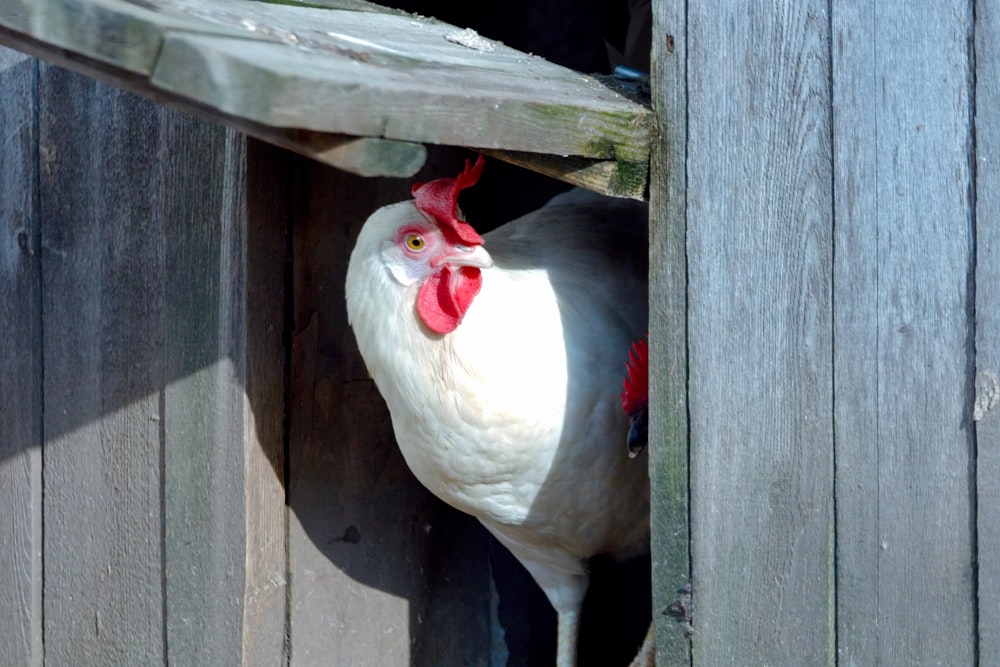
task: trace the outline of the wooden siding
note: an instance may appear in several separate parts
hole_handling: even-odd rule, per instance
[[[690,540],[688,361],[687,217],[686,213],[687,167],[687,72],[686,7],[680,3],[658,2],[653,4],[654,39],[652,46],[653,105],[659,119],[650,168],[650,287],[655,290],[650,296],[650,392],[649,455],[652,506],[651,523],[653,598],[653,619],[657,635],[657,665],[690,665],[691,655],[689,606],[691,579]]]
[[[995,1],[671,3],[655,1],[653,97],[658,117],[652,152],[652,448],[654,609],[662,665],[1000,665],[1000,230],[1000,9]],[[499,600],[489,579],[503,564],[476,523],[437,504],[410,476],[395,449],[384,410],[358,359],[342,307],[342,275],[357,226],[374,207],[405,196],[410,180],[370,179],[344,173],[12,51],[0,49],[0,430],[0,651],[11,664],[481,665],[549,663],[538,647],[523,608],[548,609],[533,588]],[[453,172],[460,156],[431,150],[424,177]],[[675,617],[691,579],[693,635]],[[245,121],[216,115],[242,131]]]
[[[756,12],[736,2],[719,8],[704,2],[688,9],[688,42],[701,45],[688,53],[688,127],[687,180],[688,320],[692,562],[696,638],[693,649],[696,664],[784,664],[793,654],[800,664],[819,665],[832,661],[833,515],[831,278],[832,240],[827,21],[825,3],[806,0]]]
[[[6,654],[21,664],[41,664],[44,643],[44,664],[219,664],[253,653],[262,665],[280,662],[283,646],[285,564],[281,494],[274,494],[280,469],[263,468],[260,452],[281,450],[273,428],[255,429],[255,421],[280,424],[284,401],[267,398],[283,375],[282,298],[266,300],[254,281],[281,271],[284,252],[247,239],[246,208],[246,138],[58,68],[27,61],[3,50],[4,91],[20,91],[21,121],[4,105],[4,188],[15,187],[3,209],[5,274],[1,325],[5,335],[3,448],[4,505],[4,566],[12,603],[4,605],[3,633]],[[277,538],[281,559],[267,561],[267,550],[247,549]],[[245,474],[259,476],[245,497]],[[247,309],[248,285],[253,287],[255,308]],[[261,595],[271,584],[280,595]],[[21,170],[8,168],[20,156]]]
[[[691,658],[693,665],[905,664],[996,665],[1000,602],[997,564],[998,484],[996,408],[988,409],[997,365],[998,272],[996,210],[997,6],[990,2],[853,3],[837,2],[687,3],[683,11],[659,5],[654,30],[654,98],[667,159],[653,161],[654,255],[687,268],[654,267],[651,274],[656,405],[653,425],[655,517],[674,517],[690,502],[690,550],[694,616]],[[678,544],[679,522],[654,523],[654,552],[661,561],[655,609],[667,610],[687,553]],[[684,440],[689,445],[690,489],[685,499],[666,461],[680,461]],[[674,621],[660,618],[660,643],[673,648]],[[659,664],[683,664],[685,652],[671,649]],[[663,321],[684,311],[683,321]]]
[[[18,53],[0,47],[0,175],[0,332],[0,446],[0,582],[0,653],[14,664],[36,667],[42,664],[42,487],[41,464],[42,425],[41,324],[39,265],[39,220],[35,195],[37,178],[37,109],[33,103],[38,62]]]
[[[973,143],[970,38],[973,34],[972,5],[966,1],[904,4],[880,3],[868,11],[834,3],[833,26],[835,175],[835,340],[838,513],[838,634],[842,658],[854,663],[973,664],[976,655],[975,560],[974,429],[970,416],[975,359],[970,346],[974,333]]]
[[[995,2],[977,2],[975,7],[974,52],[976,67],[974,82],[974,161],[971,167],[975,176],[974,219],[974,266],[975,384],[976,401],[972,414],[973,423],[968,422],[968,410],[964,413],[965,427],[974,433],[976,521],[975,547],[978,614],[978,658],[980,667],[1000,667],[1000,5]]]

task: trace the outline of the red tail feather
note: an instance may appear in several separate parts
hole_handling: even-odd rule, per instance
[[[621,396],[623,410],[630,415],[643,408],[647,407],[648,403],[648,344],[645,338],[633,343],[626,366],[626,376],[624,380],[624,390]]]

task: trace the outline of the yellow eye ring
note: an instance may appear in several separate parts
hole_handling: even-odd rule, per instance
[[[415,233],[407,233],[404,238],[404,244],[409,250],[418,252],[423,250],[426,246],[426,241],[422,235]]]

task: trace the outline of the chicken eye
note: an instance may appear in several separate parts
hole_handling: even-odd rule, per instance
[[[404,244],[409,250],[418,252],[424,249],[426,245],[426,241],[422,235],[415,233],[407,233],[404,238]]]

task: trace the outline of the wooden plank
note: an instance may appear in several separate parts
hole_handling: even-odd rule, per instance
[[[649,112],[599,81],[494,42],[456,40],[457,28],[438,21],[391,11],[358,11],[351,1],[348,10],[323,8],[306,4],[218,0],[209,7],[191,0],[160,0],[140,5],[122,0],[0,0],[0,40],[63,64],[68,60],[83,72],[108,79],[145,95],[182,99],[229,119],[275,129],[273,137],[289,139],[281,129],[547,154],[616,162],[618,166],[590,165],[578,179],[580,185],[635,197],[645,187],[649,147]],[[304,152],[324,153],[310,142],[291,141]],[[572,175],[579,167],[578,163],[549,169]]]
[[[978,600],[978,657],[980,667],[1000,667],[1000,385],[1000,247],[1000,136],[1000,10],[994,2],[977,2],[975,9],[975,191],[976,195],[975,226],[976,261],[975,265],[976,383],[976,400],[973,410],[975,424],[976,452]]]
[[[294,300],[289,427],[290,581],[290,665],[339,665],[489,664],[489,575],[483,530],[473,522],[458,521],[413,478],[394,443],[387,411],[358,354],[343,305],[343,283],[348,257],[360,225],[377,206],[409,197],[409,182],[364,180],[294,158],[287,169],[293,227]]]
[[[247,304],[245,137],[175,111],[148,109],[158,117],[158,129],[151,149],[161,169],[146,191],[154,216],[164,218],[160,233],[164,243],[163,360],[166,383],[162,393],[163,483],[163,541],[167,661],[171,664],[230,664],[242,651],[247,559],[247,534],[251,529],[244,502],[249,412],[244,396],[247,374],[247,309],[264,311],[263,304]],[[280,642],[270,664],[276,664],[281,655]],[[271,526],[280,542],[283,526]],[[280,387],[280,373],[269,379]]]
[[[282,447],[284,399],[283,294],[284,226],[272,227],[258,204],[256,225],[248,226],[245,137],[53,68],[45,67],[41,87],[46,121],[42,128],[46,365],[51,371],[44,394],[53,411],[46,420],[46,661],[55,664],[226,664],[242,654],[244,664],[272,665],[284,662],[286,561]],[[95,389],[80,392],[80,377]]]
[[[878,71],[869,57],[876,35],[871,8],[837,2],[832,11],[834,50],[835,150],[835,240],[837,259],[835,266],[835,382],[838,390],[835,405],[836,443],[838,649],[846,664],[877,664],[878,647],[877,600],[880,543],[878,510],[879,482],[878,456],[879,446],[879,330],[876,324],[879,273],[878,226],[870,223],[877,209],[877,155],[873,148],[877,137],[876,116],[871,106],[876,92]]]
[[[617,197],[644,200],[647,196],[648,167],[644,164],[623,163],[612,160],[595,160],[583,158],[561,157],[514,151],[483,149],[483,154],[514,164],[579,187]]]
[[[687,5],[687,52],[686,219],[687,229],[691,524],[694,606],[693,662],[697,665],[819,665],[835,663],[833,616],[833,524],[832,263],[832,216],[828,24],[826,2],[793,0],[774,3],[696,2]]]
[[[153,105],[55,68],[42,66],[39,77],[41,182],[42,311],[44,335],[45,468],[44,481],[45,577],[44,612],[45,662],[52,665],[165,663],[166,602],[163,589],[162,404],[163,291],[164,281],[163,216],[150,199],[161,172],[155,149],[158,113]]]
[[[654,0],[652,7],[653,34],[664,36],[653,43],[652,60],[656,64],[651,85],[660,133],[651,150],[650,207],[650,377],[651,409],[649,431],[651,502],[651,546],[654,587],[653,618],[656,628],[658,665],[687,665],[691,664],[690,609],[685,606],[691,577],[689,511],[688,419],[687,232],[687,130],[688,113],[686,10],[678,3]]]
[[[0,337],[0,543],[0,582],[0,655],[11,664],[38,666],[42,664],[42,626],[41,417],[41,336],[37,196],[37,99],[34,89],[37,73],[37,63],[23,55],[0,47],[0,247],[0,330],[6,333]]]
[[[835,333],[837,468],[838,652],[847,664],[976,664],[975,587],[971,471],[975,469],[973,432],[970,421],[973,322],[971,172],[970,44],[972,21],[970,2],[882,3],[862,8],[854,3],[834,2],[832,15],[836,217]]]
[[[144,77],[125,74],[106,64],[88,57],[51,48],[48,44],[0,27],[0,43],[5,43],[57,65],[199,116],[207,120],[226,125],[241,132],[306,156],[326,164],[363,176],[410,177],[422,167],[426,159],[426,149],[422,144],[369,137],[357,137],[289,128],[277,128],[250,121],[235,115],[225,114],[216,109],[151,88]]]
[[[241,34],[242,31],[229,29],[216,23],[210,23],[182,11],[168,12],[159,11],[154,4],[141,4],[120,0],[87,0],[83,2],[72,0],[3,0],[0,4],[0,26],[36,39],[51,46],[91,58],[127,72],[148,75],[154,67],[163,41],[163,33],[174,30],[205,31],[216,33]]]
[[[250,139],[246,149],[246,217],[247,231],[245,257],[246,293],[245,446],[246,573],[245,578],[243,635],[243,665],[264,667],[287,664],[288,649],[286,645],[288,610],[287,598],[289,577],[287,540],[288,528],[287,496],[285,486],[286,468],[286,289],[285,282],[288,239],[287,190],[282,187],[286,152]]]
[[[496,53],[478,54],[473,64],[460,48],[443,39],[451,27],[428,23],[414,43],[401,39],[399,44],[382,38],[392,57],[379,58],[375,52],[352,58],[318,59],[308,51],[288,49],[287,45],[219,36],[168,34],[151,80],[158,88],[264,124],[409,141],[589,157],[644,164],[648,154],[648,122],[640,109],[594,80],[499,45]],[[334,25],[362,40],[366,35],[409,35],[402,17],[341,12]],[[433,36],[452,48],[434,48]]]

